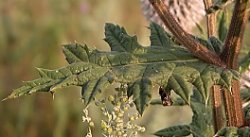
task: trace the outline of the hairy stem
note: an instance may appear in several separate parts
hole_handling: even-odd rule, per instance
[[[223,96],[222,91],[222,87],[218,85],[214,85],[211,89],[211,95],[212,93],[211,99],[213,107],[214,121],[214,129],[215,133],[219,130],[224,127],[227,119],[224,117],[226,117],[225,114],[224,102],[222,102],[229,99],[225,99],[224,101],[223,97],[226,98],[228,97]],[[213,0],[203,0],[205,8],[206,13],[207,29],[207,33],[208,37],[215,36],[216,34],[216,14],[217,13],[213,12],[209,14],[208,13],[209,9],[214,5]]]
[[[207,48],[197,41],[180,26],[171,14],[166,6],[162,1],[163,0],[149,0],[150,2],[153,6],[156,11],[166,27],[168,28],[181,44],[188,48],[194,55],[202,60],[211,64],[218,65],[216,66],[226,67],[226,64],[220,59],[218,55],[207,49]]]
[[[215,36],[216,34],[216,17],[215,13],[209,13],[211,14],[206,14],[207,22],[207,27],[208,37]],[[207,12],[212,5],[213,7],[213,0],[203,0],[204,2],[205,9],[206,13],[207,13]]]
[[[224,105],[224,101],[221,89],[221,86],[217,85],[214,85],[212,88],[212,101],[214,117],[214,129],[215,133],[222,128],[225,127],[226,122],[225,109],[223,103]]]
[[[221,87],[216,85],[214,85],[211,89],[211,95],[212,93],[211,99],[213,107],[214,121],[214,129],[215,133],[224,126],[225,120],[224,115],[225,113],[223,109],[222,96]],[[215,36],[216,34],[216,19],[215,12],[208,14],[208,10],[213,6],[213,0],[203,0],[205,8],[206,13],[207,31],[207,35],[208,37]]]
[[[242,38],[246,24],[247,18],[247,9],[248,0],[236,0],[234,11],[229,30],[226,40],[224,44],[223,51],[220,56],[220,57],[216,54],[210,51],[200,43],[193,39],[193,37],[182,29],[182,27],[176,22],[174,18],[171,14],[168,9],[161,0],[149,0],[155,9],[161,19],[167,28],[168,28],[181,44],[188,48],[193,54],[199,58],[204,61],[218,66],[225,67],[232,69],[238,69],[238,57],[242,42]],[[214,85],[212,94],[214,99],[213,105],[215,106],[214,113],[217,121],[216,126],[217,130],[221,128],[223,124],[221,123],[224,121],[221,115],[222,113],[220,107],[223,104],[225,104],[226,111],[228,123],[227,121],[227,126],[234,126],[238,127],[243,126],[244,123],[242,111],[239,86],[239,81],[233,81],[232,86],[231,93],[223,88],[224,94],[224,103],[222,97],[221,92],[215,92],[221,89],[215,86]],[[216,17],[213,12],[207,15],[207,22],[208,36],[214,36],[216,32],[215,27]],[[212,5],[212,0],[203,0],[207,11]],[[221,116],[218,119],[217,116]]]
[[[241,48],[243,35],[246,24],[248,17],[247,5],[249,1],[250,0],[236,0],[236,1],[233,14],[230,25],[228,34],[227,35],[226,40],[224,44],[222,54],[221,52],[221,57],[226,63],[228,68],[234,69],[237,70],[238,68],[238,58],[239,52]],[[240,86],[239,81],[233,80],[232,85],[231,93],[225,89],[224,94],[226,105],[225,103],[227,117],[228,121],[227,125],[230,126],[240,127],[244,125],[243,112],[241,105],[240,90]]]
[[[231,25],[230,23],[229,31],[227,35],[226,40],[223,47],[223,51],[221,54],[222,59],[224,60],[229,68],[236,69],[238,68],[238,57],[242,43],[242,40],[246,24],[248,18],[248,14],[247,5],[249,1],[250,0],[237,0],[236,2],[234,11],[233,16],[231,20]]]

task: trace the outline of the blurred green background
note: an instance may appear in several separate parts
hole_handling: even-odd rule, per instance
[[[131,0],[107,0],[103,1],[97,0],[8,0],[0,0],[0,100],[5,97],[15,88],[21,85],[21,80],[30,80],[38,76],[34,67],[40,67],[53,69],[67,64],[62,53],[62,45],[73,42],[85,43],[93,47],[96,47],[102,50],[108,50],[106,43],[102,40],[104,37],[104,26],[105,22],[112,22],[126,27],[131,34],[136,34],[142,37],[145,35],[147,24],[142,15],[139,5],[139,1]],[[80,97],[80,90],[77,88],[70,88],[56,94],[54,102],[50,94],[42,93],[0,103],[0,137],[76,137],[85,136],[86,128],[82,122],[82,109]],[[98,136],[98,132],[94,135]]]
[[[0,100],[5,97],[15,88],[21,85],[21,81],[31,80],[38,76],[34,67],[39,67],[52,69],[67,65],[62,52],[62,45],[75,42],[83,43],[101,50],[109,50],[107,44],[102,40],[104,37],[104,26],[106,22],[110,22],[124,26],[131,35],[137,35],[140,42],[144,45],[149,45],[148,35],[149,37],[149,32],[147,28],[148,22],[143,18],[139,0],[44,0],[0,0]],[[0,137],[76,137],[85,136],[87,130],[86,126],[82,121],[82,108],[80,97],[80,92],[79,88],[69,88],[56,93],[54,101],[49,93],[41,93],[3,102],[0,103]],[[184,110],[180,107],[173,108],[171,107],[167,109],[175,111],[168,111],[161,106],[156,107],[149,107],[144,116],[139,123],[146,126],[146,132],[143,136],[151,136],[153,132],[170,125],[186,122],[190,122],[191,113],[187,107]],[[101,136],[100,129],[96,129],[93,133],[95,137]],[[92,117],[101,116],[95,113],[96,110],[92,110]],[[156,95],[159,93],[156,88]]]

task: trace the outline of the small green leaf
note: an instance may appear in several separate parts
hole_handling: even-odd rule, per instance
[[[128,89],[128,90],[133,91],[133,95],[134,101],[135,104],[137,109],[142,116],[143,112],[148,105],[150,101],[152,96],[151,93],[152,89],[152,85],[151,81],[144,79],[143,80],[135,82],[134,84],[129,86]]]
[[[150,25],[151,33],[150,37],[151,45],[156,46],[168,47],[171,46],[176,45],[173,41],[173,39],[171,35],[170,35],[162,29],[160,25],[157,24],[152,22]]]
[[[230,137],[238,137],[239,136],[237,132],[237,128],[235,127],[228,127],[224,128],[218,131],[217,135],[216,133],[217,136]],[[243,135],[242,137],[244,137]]]
[[[105,26],[105,34],[106,38],[104,40],[108,43],[111,48],[112,51],[126,52],[130,52],[134,51],[134,49],[138,48],[141,46],[137,43],[137,39],[134,35],[134,37],[129,36],[125,30],[125,29],[117,25],[112,25],[114,24],[107,23]]]
[[[241,60],[239,64],[240,64],[240,73],[242,74],[247,71],[245,70],[248,70],[250,65],[250,52],[248,52],[248,54],[242,59]]]
[[[231,83],[233,79],[233,74],[228,71],[224,71],[221,76],[223,80],[224,80],[226,84],[224,85],[230,92],[231,90]]]
[[[106,90],[105,89],[111,85],[112,81],[109,80],[108,77],[103,77],[97,80],[94,80],[90,81],[82,86],[82,98],[84,101],[85,106],[86,106],[93,100],[99,96],[97,95],[101,95],[102,92]]]
[[[210,38],[209,36],[208,42],[208,44],[209,42],[212,47],[214,52],[218,54],[222,53],[221,52],[221,48],[222,50],[223,45],[222,41],[217,38],[213,36],[211,36]]]
[[[244,109],[243,107],[244,113],[244,117],[246,121],[249,121],[250,119],[250,108],[249,104],[245,105],[243,103],[243,105]]]
[[[223,46],[223,44],[220,40],[213,36],[212,36],[207,40],[197,37],[194,37],[195,40],[199,41],[202,45],[206,46],[209,50],[218,54],[220,54],[222,46]]]
[[[243,88],[245,89],[241,89],[241,100],[244,102],[248,101],[249,99],[250,101],[250,89]]]
[[[248,127],[241,127],[243,128],[239,128],[237,134],[239,137],[249,137],[250,135],[250,128]]]
[[[191,130],[189,126],[187,125],[181,125],[179,126],[175,126],[167,128],[160,130],[155,133],[154,134],[154,135],[164,137],[170,137],[183,136],[187,136],[191,134]]]
[[[188,104],[190,104],[190,97],[192,93],[192,85],[186,81],[179,75],[175,74],[176,75],[171,76],[168,83],[167,89],[172,89]]]
[[[243,127],[239,128],[233,127],[228,127],[224,128],[217,132],[219,133],[215,134],[218,136],[229,137],[249,137],[250,135],[250,128],[248,127]]]
[[[210,42],[211,41],[208,41],[206,40],[195,36],[194,39],[198,41],[207,48],[211,51],[215,52],[215,50],[213,46]]]
[[[223,41],[225,40],[228,30],[230,20],[229,22],[229,14],[227,10],[223,11],[225,12],[222,12],[219,20],[218,31],[218,35],[220,40]]]
[[[192,100],[191,105],[191,106],[193,113],[192,121],[190,125],[191,133],[194,137],[212,137],[214,132],[213,117],[213,111],[211,106],[209,105],[211,104],[204,104],[203,102],[199,102],[193,98],[195,100]],[[198,94],[197,92],[194,96]]]
[[[76,62],[80,62],[83,61],[88,62],[88,57],[89,53],[88,49],[86,45],[84,46],[83,46],[79,44],[75,43],[76,44],[70,44],[64,45],[63,52],[66,58],[66,59],[70,65],[71,64]]]

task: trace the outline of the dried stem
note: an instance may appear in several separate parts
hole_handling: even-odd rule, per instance
[[[219,57],[219,56],[209,50],[204,46],[200,43],[193,39],[193,37],[185,31],[183,29],[177,22],[171,14],[166,6],[162,1],[163,0],[149,0],[158,14],[161,19],[165,25],[172,33],[177,39],[180,43],[189,49],[194,55],[202,60],[211,64],[218,65],[216,66],[226,67],[226,65]]]

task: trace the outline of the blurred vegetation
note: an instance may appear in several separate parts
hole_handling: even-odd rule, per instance
[[[139,1],[129,0],[131,1],[123,0],[118,1],[112,0],[99,1],[97,0],[68,0],[64,1],[58,0],[1,0],[0,3],[0,98],[4,98],[13,88],[17,87],[21,84],[21,80],[29,80],[37,76],[34,67],[54,68],[56,66],[61,66],[66,64],[62,55],[61,46],[64,44],[77,41],[81,43],[85,43],[106,50],[104,44],[107,44],[102,40],[104,31],[103,28],[105,22],[113,22],[124,26],[129,29],[131,33],[135,32],[139,35],[144,35],[146,23],[140,11],[139,5]],[[56,94],[54,102],[49,94],[42,94],[4,102],[0,102],[0,136],[9,137],[77,137],[84,136],[85,129],[81,119],[82,111],[79,89],[72,89],[72,88],[62,94]]]
[[[67,0],[63,1],[59,0],[0,0],[0,99],[4,98],[10,93],[12,89],[17,87],[21,84],[20,80],[29,80],[35,78],[38,74],[34,71],[34,67],[48,68],[52,69],[58,66],[62,66],[66,64],[61,49],[62,44],[73,42],[85,43],[102,50],[108,50],[106,44],[103,40],[104,24],[107,22],[115,23],[125,27],[130,34],[138,36],[140,42],[147,45],[149,33],[146,28],[149,24],[145,21],[140,8],[140,0],[107,0],[103,1],[97,0]],[[0,103],[0,136],[9,137],[76,137],[85,136],[87,128],[83,126],[87,126],[82,123],[82,109],[80,97],[80,90],[77,88],[71,88],[56,94],[54,100],[47,94],[34,95],[14,100],[6,101]],[[169,107],[168,111],[161,106],[148,107],[149,108],[140,122],[141,124],[146,125],[146,134],[150,134],[157,130],[168,125],[180,124],[180,122],[190,122],[191,113],[187,106],[186,109]],[[98,117],[101,115],[96,110],[92,110],[93,117]],[[95,130],[94,136],[100,136],[100,129]],[[164,117],[171,115],[173,111],[178,112],[170,117]],[[158,90],[156,89],[156,94],[158,94]]]

